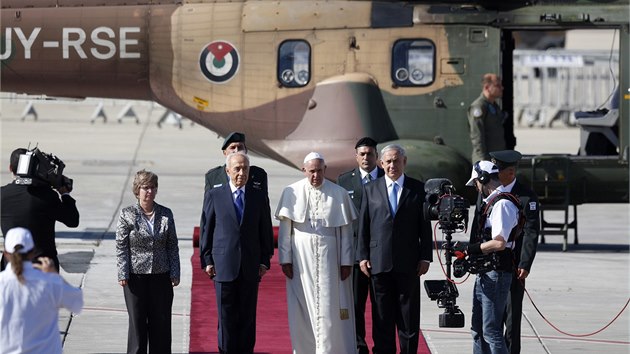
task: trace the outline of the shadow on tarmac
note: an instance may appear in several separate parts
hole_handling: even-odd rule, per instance
[[[77,251],[73,252],[60,253],[58,256],[61,266],[67,273],[77,273],[82,274],[86,273],[94,256],[95,251]]]

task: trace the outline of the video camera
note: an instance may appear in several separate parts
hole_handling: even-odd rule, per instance
[[[21,180],[23,184],[48,184],[57,190],[62,187],[66,187],[69,191],[72,190],[73,180],[63,175],[65,164],[57,157],[51,154],[47,154],[36,148],[29,150],[24,154],[20,155],[18,164],[16,174]]]
[[[446,256],[446,280],[425,280],[424,284],[427,294],[432,301],[437,301],[438,307],[446,309],[439,316],[439,327],[464,327],[464,314],[456,304],[456,299],[459,295],[456,286],[451,279],[451,261],[453,253],[452,234],[456,232],[465,232],[468,223],[469,203],[467,199],[455,194],[455,190],[450,180],[443,178],[429,179],[425,184],[426,200],[423,206],[424,217],[428,220],[437,220],[440,228],[445,234],[446,242],[443,246]]]
[[[454,194],[455,190],[450,180],[443,178],[429,179],[425,184],[426,200],[423,207],[425,219],[432,220],[437,220],[440,226],[444,230],[450,230],[453,232],[461,232],[465,231],[468,220],[469,201],[461,196]]]

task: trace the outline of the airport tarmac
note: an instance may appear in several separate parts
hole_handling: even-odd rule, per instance
[[[136,103],[133,107],[139,119],[138,125],[133,118],[125,118],[121,124],[115,120],[90,122],[98,101],[63,103],[35,101],[34,106],[38,113],[37,122],[30,116],[20,121],[26,101],[2,100],[0,123],[1,146],[0,157],[0,184],[12,181],[7,169],[10,152],[15,148],[38,144],[42,151],[58,155],[66,164],[65,174],[74,180],[74,196],[81,215],[81,224],[74,230],[58,224],[57,243],[64,276],[70,283],[84,288],[85,307],[80,315],[74,317],[62,311],[60,330],[65,333],[64,353],[124,353],[126,349],[127,317],[122,291],[116,280],[116,265],[114,253],[114,232],[120,208],[135,202],[131,189],[131,179],[136,171],[143,168],[154,171],[159,177],[159,192],[156,201],[173,209],[178,230],[182,273],[181,284],[176,288],[173,309],[173,353],[188,353],[192,241],[193,226],[198,225],[203,194],[204,174],[208,169],[223,163],[220,147],[223,139],[203,127],[184,122],[182,129],[167,123],[158,128],[157,123],[164,109],[147,103]],[[628,353],[630,349],[630,310],[626,309],[607,329],[592,336],[586,335],[604,327],[619,313],[630,297],[629,270],[630,208],[628,204],[589,205],[578,206],[578,232],[580,245],[573,245],[573,232],[569,233],[570,244],[567,252],[561,252],[560,236],[548,236],[546,245],[541,245],[526,285],[531,297],[546,319],[561,331],[554,329],[538,314],[530,301],[525,299],[522,337],[523,353]],[[473,351],[469,329],[473,278],[458,286],[460,295],[456,302],[467,318],[465,328],[440,328],[438,324],[439,308],[422,293],[421,327],[432,353],[463,353]],[[580,145],[578,129],[557,126],[552,129],[517,128],[518,148],[523,153],[574,153]],[[268,174],[271,206],[274,211],[282,188],[303,177],[299,171],[252,154],[252,163],[265,168]],[[444,279],[438,260],[436,256],[429,272],[423,279]],[[122,109],[123,104],[107,101],[105,111],[111,116]],[[466,240],[465,235],[455,234],[453,240]]]

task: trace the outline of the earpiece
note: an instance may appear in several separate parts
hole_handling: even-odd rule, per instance
[[[487,184],[490,180],[490,174],[487,172],[481,169],[480,164],[479,162],[475,162],[474,169],[478,175],[477,180],[483,185]]]

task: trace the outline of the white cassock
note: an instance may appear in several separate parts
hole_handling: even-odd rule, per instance
[[[325,180],[319,189],[312,187],[306,178],[286,187],[283,191],[275,216],[280,222],[278,243],[279,259],[280,264],[292,263],[294,277],[286,280],[289,323],[293,353],[306,354],[357,353],[351,275],[343,281],[340,280],[340,265],[354,266],[353,234],[352,223],[357,217],[357,212],[347,192],[344,188]]]

